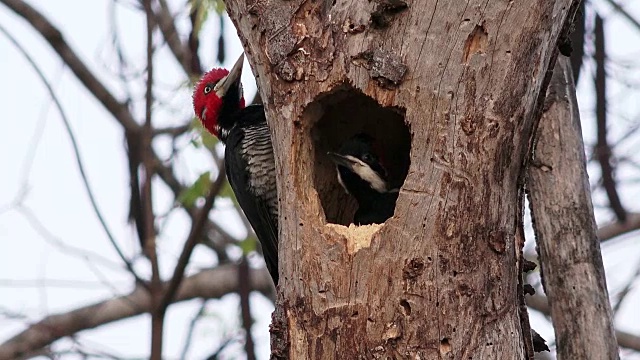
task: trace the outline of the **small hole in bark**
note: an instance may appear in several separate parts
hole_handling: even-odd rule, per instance
[[[358,317],[359,314],[358,311],[356,311],[352,313],[351,317],[356,318],[354,317]]]
[[[409,303],[406,299],[402,299],[400,302],[401,307],[402,306],[405,316],[407,316],[411,315],[411,307]]]
[[[451,346],[448,338],[442,338],[440,342],[440,353],[443,354],[451,352]]]
[[[411,137],[409,129],[404,120],[404,110],[399,108],[381,107],[375,100],[348,86],[344,85],[329,93],[324,95],[308,106],[305,112],[309,111],[314,113],[317,119],[311,130],[314,152],[314,184],[319,197],[328,223],[338,224],[347,226],[353,222],[358,205],[354,197],[346,192],[338,181],[336,165],[327,153],[331,152],[338,153],[344,143],[359,134],[365,134],[373,139],[374,154],[386,171],[387,190],[399,189],[403,184],[408,172],[410,163],[409,154],[411,146]],[[396,206],[393,199],[390,206]]]

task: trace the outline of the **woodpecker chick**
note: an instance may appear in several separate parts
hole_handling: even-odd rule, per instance
[[[275,164],[270,134],[262,104],[245,107],[242,89],[241,77],[244,55],[241,55],[231,70],[215,68],[205,74],[195,87],[193,95],[193,107],[196,115],[208,131],[219,138],[225,145],[225,167],[228,180],[244,213],[249,221],[261,244],[267,268],[275,284],[278,285],[278,198],[276,185]]]
[[[374,140],[371,136],[362,133],[356,135],[345,142],[337,153],[329,152],[328,154],[332,160],[336,164],[338,180],[345,190],[355,198],[359,206],[354,216],[354,224],[359,225],[364,225],[376,223],[382,223],[393,215],[398,194],[398,189],[389,189],[387,173],[379,157],[374,150]]]

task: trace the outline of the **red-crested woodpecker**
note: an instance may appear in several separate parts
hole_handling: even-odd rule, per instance
[[[196,115],[208,131],[219,138],[225,145],[225,164],[227,177],[239,203],[257,236],[261,244],[267,268],[275,284],[278,284],[278,197],[276,185],[275,164],[270,134],[263,106],[259,105],[246,106],[242,90],[241,77],[244,55],[241,55],[231,70],[215,68],[203,75],[193,91],[193,106]]]

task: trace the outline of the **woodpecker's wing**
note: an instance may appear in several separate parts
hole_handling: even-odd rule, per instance
[[[264,119],[264,113],[261,107],[251,106],[240,112],[238,122],[230,132],[226,140],[225,161],[227,177],[239,203],[256,234],[261,244],[266,264],[273,281],[277,286],[278,280],[278,245],[277,210],[278,203],[275,175],[275,167],[271,142],[268,128]]]

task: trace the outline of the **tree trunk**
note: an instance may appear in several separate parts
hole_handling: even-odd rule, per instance
[[[555,62],[557,39],[575,12],[577,0],[514,2],[403,0],[345,1],[267,0],[228,0],[226,5],[242,39],[264,101],[274,140],[280,202],[280,285],[272,327],[272,357],[298,359],[416,358],[425,359],[530,359],[530,334],[519,304],[518,284],[521,243],[516,237],[522,203],[521,182],[546,86],[549,66]],[[326,154],[352,135],[363,130],[381,141],[392,181],[401,188],[394,216],[381,226],[345,227],[353,217],[354,204],[338,186],[335,170]]]
[[[570,59],[559,55],[545,103],[545,109],[538,131],[538,140],[533,163],[529,170],[528,184],[532,214],[543,274],[543,284],[549,300],[556,338],[558,359],[618,359],[618,353],[599,242],[597,237],[581,131],[580,120]]]

